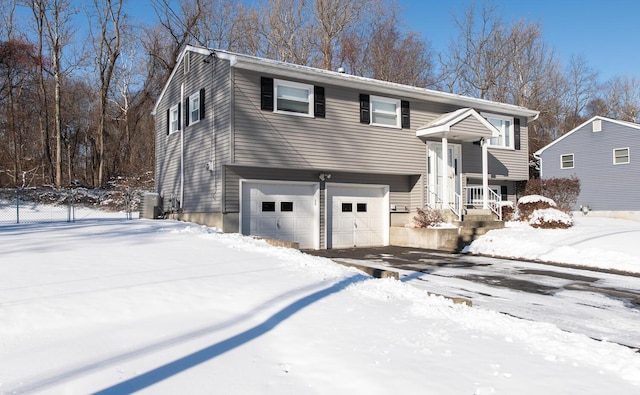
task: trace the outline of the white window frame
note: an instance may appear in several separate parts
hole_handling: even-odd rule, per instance
[[[169,117],[170,115],[170,134],[177,132],[181,131],[180,130],[179,104],[176,104],[170,108]]]
[[[568,154],[561,154],[560,157],[560,168],[564,170],[565,169],[573,169],[575,166],[575,155],[572,153]],[[571,158],[571,166],[569,167],[565,167],[563,158],[570,156]]]
[[[274,90],[273,94],[274,108],[274,113],[277,113],[291,115],[306,117],[314,117],[314,86],[310,84],[306,84],[295,82],[283,80],[274,79]],[[281,86],[294,88],[297,89],[307,90],[308,93],[306,102],[308,106],[308,110],[307,113],[303,113],[291,111],[286,110],[278,108],[278,91]]]
[[[200,122],[200,94],[201,93],[197,92],[189,96],[189,125],[190,125]],[[196,114],[197,119],[194,117],[194,113]],[[197,102],[197,106],[193,104]]]
[[[502,129],[496,127],[496,128],[500,130],[501,135],[493,136],[489,141],[489,147],[494,148],[515,150],[514,118],[506,116],[488,113],[483,113],[482,116],[490,123],[495,127],[495,126],[491,121],[492,119],[502,121]],[[501,136],[504,144],[499,144],[495,143],[496,139],[500,138]],[[509,126],[507,130],[504,129],[505,122],[509,122]],[[510,143],[506,144],[507,137],[509,142]]]
[[[629,147],[626,147],[622,148],[617,148],[613,149],[613,164],[616,165],[620,165],[629,164],[630,162],[630,149]],[[616,162],[617,157],[616,156],[616,152],[619,151],[624,151],[622,150],[626,150],[626,158],[627,158],[626,162]]]
[[[391,128],[401,129],[401,100],[378,96],[371,95],[369,100],[370,118],[370,125],[379,126]],[[378,123],[374,122],[374,117],[375,113],[389,115],[395,115],[396,123],[393,125]],[[374,102],[380,102],[395,105],[396,110],[394,114],[392,112],[384,111],[374,111]]]

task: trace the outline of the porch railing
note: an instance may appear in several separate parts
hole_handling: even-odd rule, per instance
[[[477,187],[465,187],[466,197],[465,206],[475,208],[483,208],[484,198],[483,187]],[[499,220],[502,220],[502,200],[501,196],[491,189],[488,189],[488,206],[491,211],[496,214]]]
[[[462,219],[462,197],[460,194],[453,192],[453,202],[450,201],[447,207],[451,210],[451,211],[457,218],[460,222]],[[432,209],[441,209],[445,208],[444,201],[438,193],[428,190],[430,197],[427,201],[427,206]]]

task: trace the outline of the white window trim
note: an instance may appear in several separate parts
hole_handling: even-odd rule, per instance
[[[179,103],[170,108],[169,114],[170,118],[170,129],[169,134],[172,134],[180,131]],[[177,122],[177,126],[174,130],[174,121]],[[175,113],[175,118],[174,116]]]
[[[200,102],[200,92],[198,91],[190,96],[188,101],[189,103],[189,125],[191,125],[200,122],[200,106],[202,105]],[[196,120],[193,119],[193,113],[194,111],[198,111],[197,112],[198,119]],[[194,108],[193,103],[196,99],[198,101],[198,105],[197,109]]]
[[[397,129],[401,129],[401,100],[378,96],[370,95],[369,103],[370,102],[369,108],[370,110],[370,125]],[[396,125],[390,125],[377,123],[373,122],[374,116],[373,103],[374,101],[383,102],[393,104],[396,106]],[[390,112],[379,112],[382,113],[390,114]]]
[[[306,84],[284,80],[274,79],[274,89],[273,96],[274,108],[273,112],[276,113],[283,114],[314,118],[314,85]],[[299,89],[305,89],[309,92],[308,95],[308,112],[307,114],[278,109],[278,86],[287,86]]]
[[[617,148],[613,149],[612,154],[613,152],[613,165],[622,165],[629,164],[631,159],[630,156],[630,148],[628,147],[625,147],[621,148]],[[621,150],[626,150],[627,152],[627,161],[625,162],[616,163],[616,151],[620,151]]]
[[[567,169],[571,169],[575,168],[575,155],[572,153],[568,154],[561,154],[560,157],[560,168],[563,170]],[[572,160],[572,166],[570,167],[564,167],[563,164],[563,157],[565,157],[566,156],[571,156]]]
[[[488,147],[494,149],[515,150],[515,137],[514,122],[514,118],[512,117],[490,113],[482,113],[481,115],[489,122],[489,118],[497,119],[504,121],[509,121],[510,126],[508,131],[509,137],[509,146],[503,145],[491,145],[491,139],[489,139]],[[494,137],[499,137],[497,136],[491,136]]]

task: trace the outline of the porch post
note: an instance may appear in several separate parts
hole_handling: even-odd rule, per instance
[[[442,182],[442,189],[443,209],[449,208],[449,190],[448,181],[449,177],[448,156],[448,140],[445,133],[442,138],[442,175],[443,173]]]
[[[483,137],[481,147],[482,145],[482,176],[483,198],[483,209],[489,209],[488,200],[488,194],[489,196],[488,189],[489,191],[488,184],[488,144],[487,140]]]

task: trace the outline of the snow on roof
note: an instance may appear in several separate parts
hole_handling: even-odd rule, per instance
[[[371,86],[373,91],[384,90],[392,90],[399,94],[408,94],[420,99],[467,107],[473,107],[480,108],[486,111],[493,111],[525,117],[530,120],[537,119],[539,112],[524,107],[445,92],[353,75],[330,70],[321,69],[274,60],[254,56],[235,53],[227,51],[187,45],[178,58],[176,65],[178,65],[187,51],[195,52],[203,54],[213,54],[220,58],[229,60],[234,67],[259,70],[264,72],[278,70],[286,71],[288,75],[292,73],[299,73],[312,78],[330,78],[340,80],[338,84],[343,85]],[[168,85],[175,73],[175,68],[166,83],[164,88],[157,100],[152,114],[156,113],[157,107],[163,96]]]

